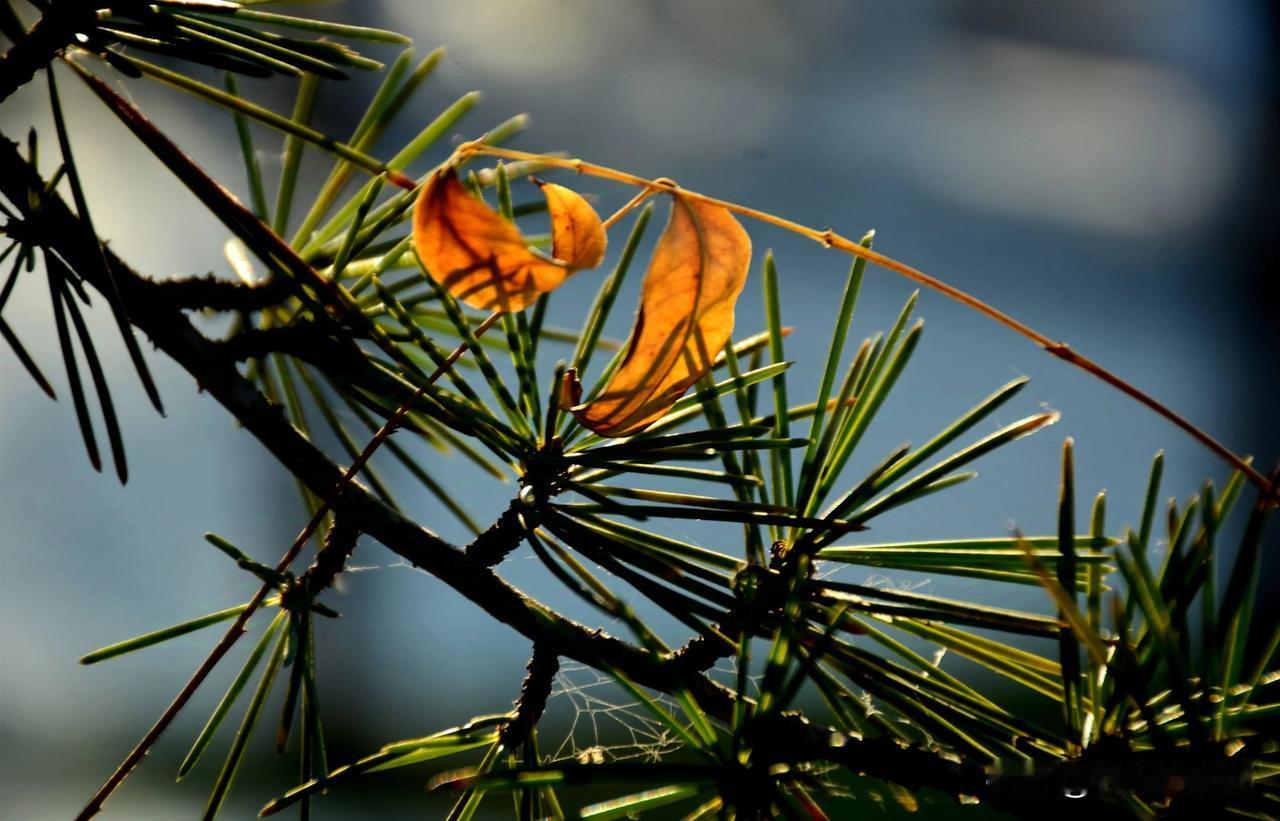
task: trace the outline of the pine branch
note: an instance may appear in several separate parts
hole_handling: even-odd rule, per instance
[[[354,480],[333,503],[334,514],[416,566],[446,583],[490,615],[549,651],[595,667],[615,669],[637,684],[666,693],[688,691],[709,716],[728,724],[737,698],[731,690],[666,658],[571,620],[519,591],[455,546],[386,505]],[[284,467],[313,492],[322,497],[339,483],[344,473],[244,377],[216,343],[199,333],[182,311],[150,298],[160,286],[132,270],[109,249],[103,249],[133,323],[159,348],[194,377],[203,390],[223,405]],[[954,795],[986,796],[986,773],[979,765],[958,763],[923,748],[904,746],[892,739],[858,739],[792,714],[780,717],[770,755],[779,760],[825,760],[908,787],[927,786]],[[75,216],[59,197],[49,198],[40,243],[55,250],[75,268],[87,271],[87,281],[100,290],[108,286],[89,262],[99,251],[95,243],[87,242]],[[10,140],[0,138],[0,193],[11,199],[25,197],[29,188],[43,189],[44,182]],[[101,807],[91,805],[82,817],[92,817]]]

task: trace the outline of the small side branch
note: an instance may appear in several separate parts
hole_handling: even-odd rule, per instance
[[[468,558],[486,567],[493,567],[501,563],[505,557],[522,543],[533,523],[528,520],[533,513],[522,506],[518,500],[513,500],[510,506],[494,523],[467,546],[465,551]]]
[[[701,673],[710,669],[720,660],[733,654],[736,648],[722,637],[718,631],[724,628],[721,625],[715,633],[703,633],[692,638],[684,645],[672,653],[670,657],[671,663],[689,671]]]
[[[559,670],[559,656],[544,644],[535,642],[531,658],[526,668],[527,674],[522,685],[520,697],[515,703],[515,714],[511,721],[504,725],[500,733],[500,739],[506,749],[512,749],[525,743],[545,710],[555,676]]]
[[[309,597],[313,597],[332,586],[336,578],[345,568],[348,560],[354,551],[360,532],[345,516],[335,516],[333,523],[326,533],[323,546],[312,565],[303,575],[299,581]]]
[[[146,303],[151,310],[178,309],[247,312],[259,310],[278,304],[296,291],[296,286],[283,280],[274,278],[257,285],[248,285],[210,275],[184,277],[156,282]]]

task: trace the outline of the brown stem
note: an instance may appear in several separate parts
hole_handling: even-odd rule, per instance
[[[341,318],[357,324],[386,350],[390,345],[360,311],[351,296],[340,283],[322,276],[285,241],[158,129],[136,108],[96,76],[74,61],[66,61],[97,96],[145,146],[241,240],[258,254],[285,272],[300,285],[310,288]],[[387,350],[394,357],[396,351]]]
[[[221,659],[244,633],[246,625],[271,590],[270,584],[264,584],[258,590],[210,654],[160,717],[92,798],[77,817],[77,821],[84,821],[97,815],[106,799],[118,788],[149,751]],[[399,426],[411,408],[425,393],[427,386],[434,383],[469,347],[464,341],[429,378],[426,384],[417,388],[411,396],[380,428],[334,486],[320,497],[322,502],[276,566],[277,572],[282,573],[289,567],[355,477],[381,445]],[[477,336],[492,326],[496,313],[477,329]]]
[[[970,294],[920,270],[870,249],[829,229],[820,230],[759,210],[678,187],[668,179],[652,180],[619,170],[583,161],[490,146],[479,142],[470,142],[458,147],[459,156],[482,154],[517,160],[533,161],[658,192],[678,190],[683,197],[724,208],[736,214],[774,226],[854,256],[863,258],[945,296],[993,320],[1036,344],[1052,355],[1114,387],[1155,412],[1178,427],[1245,476],[1276,504],[1280,504],[1280,490],[1246,460],[1232,451],[1208,433],[1166,405],[1095,362],[1071,350],[1067,344],[1055,340]]]
[[[246,625],[272,589],[272,585],[264,583],[256,592],[232,625],[163,713],[76,817],[77,821],[84,821],[97,815],[106,801],[137,766],[218,663],[246,631]],[[425,391],[421,388],[382,427],[329,493],[322,496],[322,502],[276,566],[276,572],[281,573],[287,570],[328,514],[347,485],[406,415],[411,404]]]

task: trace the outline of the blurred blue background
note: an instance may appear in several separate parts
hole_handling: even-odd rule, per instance
[[[1270,468],[1280,454],[1276,278],[1276,21],[1270,4],[1235,2],[890,3],[654,2],[365,2],[321,6],[318,14],[405,31],[421,54],[443,43],[449,55],[381,147],[386,156],[463,91],[481,89],[485,98],[453,136],[474,136],[521,110],[531,113],[533,127],[513,144],[532,150],[561,150],[853,235],[875,227],[879,250],[948,280],[1097,359]],[[0,369],[0,818],[66,818],[79,808],[179,688],[215,640],[209,632],[87,669],[75,660],[93,648],[247,599],[251,581],[200,539],[215,530],[266,561],[279,555],[306,519],[289,477],[184,373],[158,354],[151,357],[169,413],[161,420],[150,410],[103,311],[94,318],[125,430],[132,471],[127,488],[88,468],[69,402],[49,403],[7,353]],[[921,347],[851,466],[850,480],[902,441],[921,442],[1008,379],[1027,374],[1032,384],[978,434],[1049,406],[1064,414],[1059,424],[978,463],[979,479],[876,522],[875,541],[1052,531],[1061,439],[1076,437],[1079,497],[1109,490],[1112,531],[1135,520],[1151,455],[1167,450],[1166,491],[1185,497],[1225,468],[1156,416],[975,314],[926,291],[917,312],[928,321]],[[335,603],[344,619],[320,625],[319,669],[336,762],[506,706],[516,694],[528,644],[447,589],[366,539]],[[134,267],[156,276],[225,271],[222,228],[74,82],[63,83],[73,137],[99,231]],[[749,224],[758,253],[773,247],[782,274],[793,402],[812,398],[847,267],[845,258],[788,235]],[[176,787],[171,774],[235,669],[220,670],[109,807],[112,818],[191,818],[202,806],[218,755]],[[245,194],[231,117],[164,87],[116,78],[119,86],[218,178]],[[392,818],[438,812],[421,794],[425,771],[330,796],[316,805],[317,818],[356,817],[375,798]],[[21,282],[6,316],[65,396],[46,290],[34,276]],[[247,817],[294,778],[262,734],[225,817]],[[869,270],[853,331],[857,339],[888,326],[912,287],[891,274]],[[349,133],[379,78],[325,85],[315,125],[331,134]],[[458,462],[433,461],[480,521],[492,520],[514,493]],[[585,621],[610,626],[559,589],[524,551],[500,568],[513,583]],[[34,124],[52,147],[53,129],[39,82],[0,107],[4,133],[14,139]],[[389,469],[408,511],[453,541],[468,534],[431,499]],[[601,275],[582,273],[557,296],[551,321],[577,328]],[[286,80],[246,85],[253,97],[287,112],[294,89]],[[762,327],[757,270],[739,312],[739,336]],[[981,583],[934,578],[927,590],[978,598],[995,595]],[[275,137],[258,132],[268,175],[280,169]],[[707,544],[728,531],[689,526],[668,531]],[[628,194],[583,179],[608,208]],[[619,307],[607,332],[624,338],[631,311]],[[1042,608],[1041,596],[1029,588],[1004,603]],[[313,185],[329,164],[312,153],[306,166]],[[618,303],[635,305],[638,275]],[[443,144],[418,169],[445,156]]]

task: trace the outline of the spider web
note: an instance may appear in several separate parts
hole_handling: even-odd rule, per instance
[[[548,699],[547,714],[568,724],[558,743],[548,747],[547,757],[550,762],[571,761],[586,764],[597,764],[621,761],[657,762],[681,749],[685,745],[671,727],[651,714],[643,704],[629,697],[609,675],[579,663],[563,663],[555,679]],[[669,696],[654,694],[652,699],[671,715],[688,726],[687,719],[679,705]],[[712,672],[730,686],[736,676],[734,659],[723,660]],[[758,676],[749,676],[748,688],[758,694]],[[551,726],[544,718],[543,729]]]
[[[568,728],[563,738],[550,752],[551,762],[575,760],[586,765],[631,760],[654,762],[680,749],[684,744],[670,727],[652,715],[645,706],[634,700],[613,700],[623,693],[610,676],[581,664],[561,664],[548,700],[548,712],[569,713]],[[653,699],[668,712],[678,718],[681,714],[679,708],[669,697],[663,696]]]

